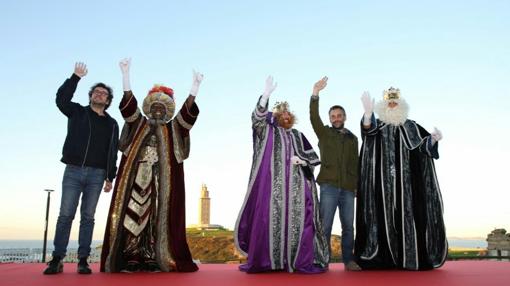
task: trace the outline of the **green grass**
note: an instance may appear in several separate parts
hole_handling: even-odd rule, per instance
[[[193,228],[187,228],[186,231],[187,235],[191,237],[219,237],[217,236],[226,237],[233,237],[233,231],[227,229],[209,230],[204,230]]]
[[[454,258],[468,256],[477,256],[480,254],[480,250],[449,250],[448,253],[449,257]]]

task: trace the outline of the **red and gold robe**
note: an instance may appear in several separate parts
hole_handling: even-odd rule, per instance
[[[190,109],[185,103],[175,117],[164,125],[160,125],[155,131],[158,143],[157,152],[158,156],[159,172],[157,187],[157,206],[155,240],[155,248],[156,260],[162,271],[192,272],[198,269],[192,258],[186,239],[185,220],[185,190],[183,166],[183,161],[188,157],[190,145],[189,132],[196,120],[199,112],[198,107],[194,102]],[[119,272],[125,264],[122,253],[124,245],[123,239],[128,231],[123,225],[138,167],[137,161],[149,135],[151,127],[147,118],[141,114],[134,96],[129,91],[129,96],[125,96],[119,105],[122,115],[126,121],[122,131],[119,148],[122,153],[121,161],[112,197],[102,250],[100,271],[105,272]]]

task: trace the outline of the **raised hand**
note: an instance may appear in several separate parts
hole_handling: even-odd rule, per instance
[[[123,79],[123,90],[126,91],[130,91],[131,89],[130,82],[129,69],[130,71],[131,58],[125,58],[119,62],[119,66],[121,70]]]
[[[266,79],[264,92],[263,93],[261,98],[259,102],[259,105],[264,108],[266,107],[268,100],[272,92],[276,89],[277,85],[277,83],[275,83],[273,78],[272,76],[268,76]]]
[[[375,101],[374,99],[371,99],[369,92],[365,91],[362,95],[361,100],[363,105],[364,111],[365,116],[371,117],[372,114],[374,109]]]
[[[75,62],[74,74],[75,74],[81,78],[87,75],[88,71],[86,66],[85,64],[81,62],[77,62],[76,64]]]
[[[123,75],[125,74],[129,74],[129,71],[131,62],[131,58],[125,58],[119,62],[119,66]]]
[[[277,83],[275,83],[273,78],[272,76],[268,76],[266,80],[264,94],[263,92],[263,97],[269,98],[269,97],[274,90],[276,89],[277,85]]]
[[[324,89],[327,85],[328,78],[329,77],[325,76],[320,80],[318,81],[314,84],[313,91],[312,95],[318,96],[320,91]]]
[[[200,85],[204,77],[204,75],[199,72],[198,72],[194,70],[193,71],[193,84]]]
[[[190,91],[190,95],[195,96],[196,96],[201,83],[204,77],[204,75],[200,73],[193,70],[193,79],[192,86]]]

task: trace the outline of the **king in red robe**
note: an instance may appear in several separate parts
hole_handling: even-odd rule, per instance
[[[186,239],[185,220],[185,191],[183,162],[189,155],[190,145],[189,132],[197,118],[199,110],[194,100],[203,76],[195,72],[192,91],[176,116],[172,119],[175,107],[172,89],[162,86],[155,86],[148,94],[143,103],[144,117],[138,107],[137,101],[125,80],[128,76],[130,61],[125,59],[120,65],[124,75],[124,96],[120,104],[120,110],[125,120],[119,145],[122,156],[109,212],[101,258],[101,272],[128,272],[147,271],[151,272],[164,271],[192,272],[198,269],[192,258]]]

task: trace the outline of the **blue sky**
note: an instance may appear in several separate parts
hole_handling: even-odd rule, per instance
[[[326,123],[328,106],[340,104],[346,108],[348,119],[346,126],[359,136],[359,120],[362,114],[360,96],[365,89],[380,100],[382,91],[390,86],[398,87],[410,105],[410,117],[430,131],[435,125],[444,133],[436,166],[445,204],[445,220],[449,236],[484,236],[496,226],[510,229],[509,188],[506,180],[510,155],[507,147],[510,136],[505,122],[510,103],[510,1],[486,1],[314,1],[185,1],[100,1],[84,1],[77,3],[66,1],[1,1],[0,6],[1,51],[0,56],[0,81],[3,107],[0,173],[3,206],[0,210],[0,239],[36,239],[42,237],[44,222],[45,188],[53,188],[49,229],[52,237],[60,203],[60,186],[64,165],[59,161],[66,128],[66,119],[54,105],[55,91],[72,72],[76,60],[88,64],[89,74],[81,80],[74,100],[86,105],[88,88],[99,80],[114,87],[115,98],[109,112],[122,124],[117,105],[122,94],[121,77],[118,62],[125,57],[132,57],[131,79],[133,91],[140,100],[155,82],[167,85],[175,89],[177,105],[181,105],[190,88],[193,68],[206,75],[197,98],[201,113],[191,133],[191,156],[185,163],[187,191],[187,224],[197,223],[200,184],[207,183],[212,199],[212,222],[232,229],[246,191],[252,153],[251,144],[250,113],[263,89],[266,76],[272,74],[279,85],[269,102],[287,99],[298,118],[297,128],[305,133],[315,147],[317,142],[308,119],[308,104],[313,84],[325,74],[329,77],[328,87],[321,93],[321,113]],[[102,239],[111,194],[102,194],[96,214],[95,239]],[[333,233],[341,232],[337,221]],[[76,237],[77,224],[74,225],[72,239]]]

